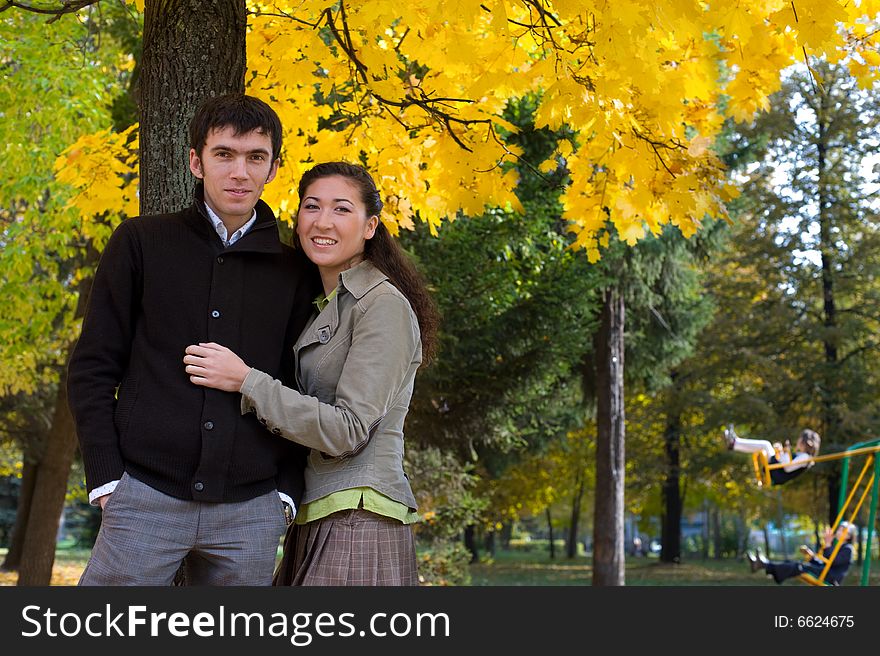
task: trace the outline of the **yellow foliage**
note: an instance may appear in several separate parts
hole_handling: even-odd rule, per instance
[[[548,173],[564,162],[571,183],[561,196],[565,215],[575,236],[574,245],[596,261],[612,224],[629,245],[671,223],[691,236],[706,216],[725,216],[724,203],[735,196],[712,149],[726,115],[743,122],[769,107],[769,96],[780,87],[780,71],[806,57],[843,57],[864,86],[876,79],[880,58],[870,36],[877,30],[878,0],[658,0],[650,4],[639,0],[557,0],[539,4],[514,0],[386,1],[291,0],[287,2],[250,2],[248,45],[249,91],[272,102],[285,124],[285,164],[265,197],[289,221],[296,208],[296,180],[315,161],[334,159],[360,160],[378,175],[388,211],[383,219],[393,233],[424,221],[436,235],[443,221],[498,205],[518,209],[516,176],[504,165],[520,155],[505,138],[517,129],[501,116],[510,100],[533,93],[538,98],[535,125],[574,132],[539,168]],[[77,168],[67,179],[82,190],[75,203],[83,214],[132,211],[133,177],[118,166],[129,161],[122,145],[102,134],[94,135],[115,157],[96,158],[86,141],[65,155],[64,165]]]
[[[108,129],[83,136],[61,153],[54,164],[57,180],[76,189],[76,193],[70,199],[69,206],[75,207],[82,220],[80,231],[82,235],[91,241],[100,249],[109,237],[113,226],[126,216],[136,216],[138,212],[137,187],[137,155],[138,149],[137,128],[137,123],[119,134]]]

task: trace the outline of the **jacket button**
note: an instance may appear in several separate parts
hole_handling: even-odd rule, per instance
[[[206,430],[213,430],[214,426],[213,422],[211,421],[205,421],[203,425]]]
[[[217,262],[222,265],[224,263],[224,259],[223,256],[218,256],[217,258]]]
[[[203,491],[204,487],[204,485],[201,481],[197,481],[193,486],[196,491]]]
[[[218,318],[220,317],[220,313],[218,310],[214,310],[211,312],[211,316],[214,318]]]

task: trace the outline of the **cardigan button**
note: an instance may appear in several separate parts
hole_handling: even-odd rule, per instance
[[[217,259],[218,264],[221,264],[221,266],[224,262],[224,260],[223,256],[218,256]]]
[[[218,318],[220,317],[220,313],[218,310],[214,310],[211,312],[211,316],[214,318]]]
[[[205,421],[203,425],[205,429],[209,431],[214,429],[214,423],[211,421]]]
[[[204,490],[204,485],[201,481],[197,481],[193,486],[195,490],[200,492]]]

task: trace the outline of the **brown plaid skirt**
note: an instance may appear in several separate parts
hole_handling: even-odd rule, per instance
[[[413,533],[411,527],[396,520],[361,509],[352,509],[337,512],[318,520],[304,524],[291,523],[285,536],[283,555],[272,582],[276,586],[418,586],[418,575]]]

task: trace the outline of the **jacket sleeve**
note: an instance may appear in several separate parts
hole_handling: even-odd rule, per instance
[[[117,227],[107,244],[97,267],[86,307],[81,333],[69,362],[67,384],[68,401],[74,420],[84,463],[87,486],[90,491],[110,481],[119,480],[125,470],[119,447],[119,438],[114,421],[117,391],[128,365],[136,315],[136,304],[140,296],[140,257],[134,231],[127,220]]]
[[[409,304],[402,298],[392,293],[383,293],[372,299],[354,326],[351,344],[337,385],[335,403],[325,403],[285,386],[265,373],[252,369],[242,385],[242,412],[254,411],[266,426],[286,438],[334,457],[352,455],[365,445],[373,430],[393,405],[407,379],[421,361],[421,349],[417,323]]]
[[[835,558],[832,565],[834,568],[844,571],[848,568],[851,563],[853,553],[853,549],[850,543],[842,545]],[[826,559],[830,557],[833,552],[833,544],[823,550],[823,555]]]

